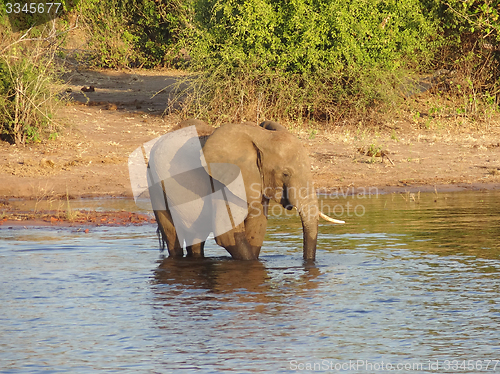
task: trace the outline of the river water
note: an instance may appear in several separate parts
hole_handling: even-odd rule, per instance
[[[210,239],[205,250],[208,260],[173,260],[160,258],[154,225],[90,228],[89,234],[72,228],[0,228],[0,373],[7,373],[174,373],[267,372],[272,373],[323,372],[378,373],[393,372],[424,373],[467,373],[500,372],[500,192],[462,192],[443,194],[398,194],[323,198],[323,208],[347,221],[343,226],[320,223],[317,262],[308,265],[302,261],[301,226],[297,217],[271,217],[260,261],[248,263],[234,261]]]

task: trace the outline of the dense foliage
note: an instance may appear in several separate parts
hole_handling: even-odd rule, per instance
[[[173,0],[169,1],[149,0],[82,0],[77,8],[82,18],[83,25],[89,38],[89,46],[92,52],[90,62],[94,65],[106,67],[118,67],[127,66],[148,68],[163,65],[171,65],[176,53],[186,41],[187,34],[184,29],[186,23],[182,21],[192,9],[190,1]]]
[[[427,69],[438,41],[436,19],[424,17],[424,9],[418,0],[392,1],[359,0],[355,1],[315,1],[295,0],[286,2],[267,0],[245,0],[215,1],[197,0],[195,4],[197,37],[191,45],[192,68],[203,73],[197,82],[206,94],[201,99],[206,105],[207,115],[228,116],[231,120],[267,117],[301,120],[305,118],[316,119],[338,118],[349,108],[358,111],[380,101],[385,101],[395,90],[408,69],[419,70]]]
[[[55,80],[51,59],[43,54],[33,54],[29,51],[19,48],[15,56],[0,56],[0,134],[1,138],[20,145],[29,142],[37,142],[46,137],[57,137],[57,127],[53,122],[53,108],[57,100],[56,95],[51,86]]]
[[[415,58],[415,53],[428,52],[431,36],[436,35],[434,21],[425,18],[418,0],[392,1],[374,1],[370,0],[348,1],[310,1],[298,0],[286,2],[263,0],[242,0],[220,1],[198,1],[197,24],[201,34],[195,49],[199,60],[204,55],[215,62],[231,62],[235,65],[257,64],[265,68],[277,69],[285,72],[304,73],[313,73],[326,70],[333,71],[355,70],[359,67],[378,67],[391,70],[397,68],[402,57]]]
[[[47,18],[35,15],[0,18],[0,138],[19,145],[29,142],[37,142],[45,138],[53,138],[57,136],[57,126],[53,120],[53,110],[58,100],[53,85],[56,80],[56,69],[53,63],[57,45],[57,41],[55,28],[51,27],[52,22],[47,22]],[[6,3],[0,3],[0,14],[6,14]],[[20,30],[17,34],[14,30]]]
[[[410,0],[394,1],[344,0],[328,1],[293,0],[285,2],[269,0],[198,0],[193,3],[196,35],[189,43],[193,70],[201,72],[192,83],[198,88],[187,109],[193,112],[205,111],[204,116],[226,120],[256,119],[260,117],[298,120],[311,119],[337,119],[397,100],[400,94],[414,91],[411,86],[418,83],[418,77],[439,72],[448,76],[446,84],[439,87],[451,95],[460,95],[475,108],[480,97],[498,105],[500,93],[499,0],[475,1]]]

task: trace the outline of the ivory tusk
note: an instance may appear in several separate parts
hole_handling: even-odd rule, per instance
[[[326,215],[321,212],[320,211],[319,216],[327,221],[337,224],[345,224],[345,221],[333,219]]]

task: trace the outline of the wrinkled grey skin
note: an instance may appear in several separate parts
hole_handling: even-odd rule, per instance
[[[223,186],[230,186],[231,178],[220,170],[216,172],[210,169],[211,164],[232,164],[238,166],[241,171],[245,188],[248,214],[242,223],[234,225],[232,229],[215,237],[217,244],[225,248],[235,260],[254,260],[258,259],[267,227],[267,209],[271,199],[279,203],[287,209],[296,208],[302,221],[303,231],[303,258],[307,260],[315,260],[318,226],[318,202],[313,184],[308,154],[299,140],[278,123],[266,121],[259,126],[230,124],[223,125],[207,138],[203,140],[203,154],[208,165],[207,169],[214,183]],[[162,238],[167,244],[170,257],[183,256],[182,247],[178,240],[176,230],[186,229],[174,227],[168,207],[165,211],[154,211]],[[205,232],[191,233],[203,242],[186,248],[188,256],[203,256],[204,241],[209,233]],[[213,231],[217,232],[217,219],[219,211],[210,210],[214,207],[207,207],[207,217],[214,216]],[[237,194],[231,195],[231,187],[228,187],[228,199],[236,199]],[[212,191],[195,191],[202,196]],[[191,180],[185,184],[194,185]]]

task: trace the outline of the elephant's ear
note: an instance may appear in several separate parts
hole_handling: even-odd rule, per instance
[[[265,131],[256,126],[251,126],[230,124],[226,124],[217,129],[208,139],[203,148],[203,156],[202,164],[206,166],[207,171],[213,179],[228,187],[231,192],[237,195],[239,191],[232,191],[236,174],[241,173],[244,183],[248,199],[257,200],[261,198],[261,192],[262,178],[258,164],[259,160],[260,147],[256,146],[253,141],[255,131],[265,133]],[[213,168],[214,164],[222,165],[219,167]],[[228,166],[232,164],[238,168]]]
[[[282,182],[276,174],[276,165],[273,164],[275,157],[273,147],[278,145],[273,142],[274,137],[270,137],[263,142],[256,138],[253,143],[257,153],[257,164],[261,178],[262,188],[262,194],[271,199],[277,202],[280,202],[283,194]]]

